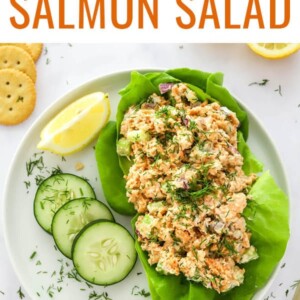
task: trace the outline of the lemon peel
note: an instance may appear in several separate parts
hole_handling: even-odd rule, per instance
[[[252,51],[261,56],[265,58],[272,59],[279,59],[290,56],[292,54],[296,52],[300,49],[300,44],[296,43],[248,43],[248,45]]]

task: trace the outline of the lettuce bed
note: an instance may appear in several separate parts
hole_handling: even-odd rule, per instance
[[[156,300],[195,300],[203,299],[208,300],[213,299],[244,300],[251,299],[258,289],[262,288],[267,282],[283,255],[289,238],[289,229],[288,200],[286,195],[276,184],[269,172],[264,172],[252,187],[250,193],[253,198],[243,213],[248,227],[252,233],[251,243],[258,249],[259,258],[244,265],[246,270],[244,283],[239,287],[235,288],[227,293],[219,295],[214,290],[206,289],[200,284],[193,283],[180,276],[165,276],[156,272],[154,267],[148,264],[146,253],[142,251],[138,242],[136,242],[136,249],[146,273],[152,298]],[[137,72],[131,72],[131,82],[120,92],[121,98],[118,108],[116,122],[110,122],[101,132],[96,148],[96,158],[103,189],[108,202],[112,208],[117,207],[117,212],[128,215],[132,214],[132,207],[127,206],[125,194],[116,196],[111,191],[112,184],[119,187],[119,191],[125,193],[125,182],[122,177],[127,174],[131,164],[125,157],[117,157],[115,146],[116,138],[125,113],[130,106],[142,103],[152,93],[160,94],[158,87],[160,83],[171,82],[184,82],[195,91],[200,100],[216,101],[235,112],[240,122],[238,137],[239,144],[238,148],[244,159],[243,171],[247,174],[254,172],[258,173],[263,171],[263,166],[255,157],[246,143],[248,135],[248,120],[247,113],[240,107],[235,99],[222,85],[223,77],[221,73],[210,73],[184,68],[160,72],[154,72],[146,74],[141,74]],[[134,227],[137,215],[131,220]],[[115,174],[113,180],[109,177],[111,172]],[[106,152],[106,159],[101,155]],[[115,166],[114,170],[110,169],[113,164]]]

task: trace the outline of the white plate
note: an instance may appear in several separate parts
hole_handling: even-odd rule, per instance
[[[72,276],[73,262],[66,258],[55,249],[52,237],[41,229],[35,220],[33,213],[33,200],[37,186],[35,182],[38,175],[47,177],[53,168],[60,167],[62,171],[76,174],[88,178],[95,191],[98,198],[104,201],[104,197],[101,188],[93,151],[93,145],[78,153],[68,156],[63,161],[61,157],[46,152],[42,154],[36,148],[41,130],[50,119],[65,106],[80,97],[92,92],[101,91],[108,92],[110,96],[112,109],[112,119],[114,119],[119,98],[118,91],[130,81],[130,71],[125,71],[97,78],[81,86],[64,96],[47,109],[33,125],[24,138],[14,158],[7,180],[4,195],[4,226],[5,238],[9,254],[14,268],[23,286],[32,299],[48,299],[51,293],[54,299],[68,299],[77,300],[88,299],[92,293],[101,294],[106,292],[111,299],[145,299],[142,295],[137,295],[141,290],[149,291],[145,275],[139,262],[127,278],[118,284],[108,287],[88,286],[83,279],[78,280]],[[250,124],[250,133],[248,142],[254,152],[260,160],[264,162],[265,169],[269,169],[280,187],[288,194],[288,187],[281,161],[271,140],[259,122],[247,108]],[[42,156],[44,167],[40,171],[37,166],[33,169],[33,174],[28,176],[25,164],[31,160],[37,160]],[[116,221],[124,225],[131,231],[130,218],[124,217],[114,213]],[[275,273],[266,286],[256,294],[255,299],[262,299],[275,276]],[[82,171],[75,171],[76,162],[82,162],[85,167]],[[35,253],[34,257],[30,258]]]

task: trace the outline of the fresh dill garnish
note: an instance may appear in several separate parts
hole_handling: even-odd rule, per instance
[[[6,294],[4,292],[0,290],[0,292],[3,296],[4,295]]]
[[[51,61],[48,57],[46,60],[46,65],[50,64]]]
[[[284,263],[281,265],[281,269],[285,267],[286,265],[286,263]]]
[[[67,273],[67,277],[71,279],[73,279],[79,282],[83,282],[82,281],[79,275],[76,270],[77,269],[73,269]]]
[[[24,183],[27,190],[31,185],[31,182],[29,181],[24,181]]]
[[[140,295],[138,296],[148,297],[150,296],[150,292],[146,292],[145,289],[141,289],[137,286],[134,286],[132,289],[132,290],[131,294],[136,296]]]
[[[22,291],[21,287],[20,286],[17,292],[17,294],[18,294],[20,299],[26,298],[25,297],[25,295]]]
[[[253,82],[249,84],[249,86],[256,85],[261,86],[265,86],[269,81],[269,79],[262,79],[262,81],[258,82]]]
[[[89,298],[87,299],[92,300],[112,300],[109,296],[107,292],[103,292],[102,294],[99,294],[94,291],[93,291],[89,294]]]
[[[85,285],[86,284],[88,288],[93,288],[93,285],[88,282],[85,281]]]
[[[274,91],[279,93],[280,96],[282,96],[282,94],[281,85],[279,85],[277,89],[274,90]]]
[[[36,177],[35,175],[35,182],[38,187],[43,181],[44,181],[45,177],[41,175],[37,175]]]
[[[60,167],[58,165],[57,167],[53,167],[51,171],[51,175],[63,174],[61,173],[63,173]]]
[[[37,252],[35,251],[31,254],[30,259],[32,260],[37,254]]]
[[[35,168],[39,169],[40,170],[41,170],[45,167],[44,166],[43,156],[41,156],[37,159],[33,160],[30,159],[27,163],[26,161],[26,166],[27,176],[33,175],[32,174]]]
[[[290,287],[293,289],[297,287],[300,283],[300,280],[295,280],[294,282]]]

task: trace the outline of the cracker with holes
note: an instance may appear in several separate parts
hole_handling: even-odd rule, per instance
[[[36,101],[36,93],[34,84],[30,77],[24,73],[20,71],[13,69],[2,69],[0,72],[0,124],[7,125],[14,125],[18,124],[22,122],[30,116],[34,109]]]
[[[23,72],[27,74],[32,80],[34,83],[36,80],[36,70],[34,62],[32,58],[26,51],[21,48],[14,46],[1,46],[0,49],[0,69],[12,68]]]

